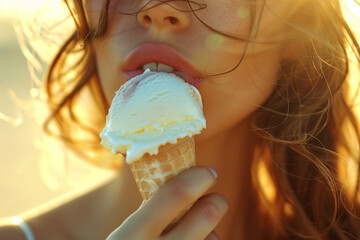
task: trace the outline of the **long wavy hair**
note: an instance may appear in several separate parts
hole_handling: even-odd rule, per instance
[[[278,81],[272,94],[264,104],[256,111],[252,129],[256,132],[255,156],[253,162],[253,206],[249,207],[247,227],[249,239],[360,239],[360,213],[359,178],[360,164],[359,149],[360,137],[359,124],[354,109],[355,98],[349,98],[349,92],[358,86],[350,85],[349,70],[351,55],[359,67],[360,57],[360,47],[352,30],[342,14],[340,0],[302,0],[291,3],[294,10],[291,17],[285,21],[296,33],[293,38],[301,39],[301,49],[294,58],[282,61],[278,76]],[[49,68],[45,86],[51,113],[45,123],[47,133],[56,134],[75,150],[96,164],[100,164],[96,154],[103,150],[100,145],[99,133],[104,125],[105,116],[109,107],[101,88],[97,74],[94,52],[91,44],[93,39],[103,37],[108,27],[108,11],[110,0],[104,0],[98,24],[94,29],[90,29],[87,23],[84,7],[81,1],[63,0],[68,8],[75,25],[75,30],[61,47]],[[251,7],[250,15],[252,27],[247,38],[242,40],[246,42],[256,42],[256,30],[262,12],[266,6],[266,0],[249,0]],[[188,2],[193,13],[207,5],[188,0],[181,0]],[[225,36],[235,38],[219,31],[203,22],[204,26]],[[263,171],[258,169],[266,169],[266,187],[263,182]],[[170,0],[161,0],[159,4],[167,4]],[[116,168],[117,164],[108,163],[107,166]],[[89,102],[85,103],[81,101],[85,95]],[[274,188],[273,194],[269,194],[268,188]]]

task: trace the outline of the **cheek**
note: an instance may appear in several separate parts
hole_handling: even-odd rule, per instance
[[[278,54],[273,53],[271,54],[263,54],[256,57],[247,57],[236,70],[221,77],[207,81],[200,90],[203,98],[204,110],[204,114],[207,121],[207,128],[199,135],[197,140],[201,142],[218,135],[227,130],[242,122],[246,119],[266,101],[271,94],[274,88],[277,79],[277,75],[279,67],[279,61],[276,60]]]
[[[108,101],[110,102],[120,86],[126,82],[125,76],[123,75],[122,68],[124,58],[129,54],[129,50],[134,49],[134,41],[131,40],[137,38],[125,29],[131,29],[137,22],[131,17],[124,17],[122,16],[109,24],[108,30],[104,36],[100,38],[95,38],[92,44],[95,53],[97,64],[97,69],[100,81],[102,85],[104,93]]]
[[[93,45],[95,51],[95,55],[97,63],[97,70],[99,79],[102,86],[103,91],[109,104],[116,93],[114,92],[119,89],[121,85],[125,83],[126,80],[120,70],[120,59],[122,55],[115,51],[114,50],[109,42],[100,40],[94,40]]]
[[[205,0],[205,5],[206,7],[202,10],[194,12],[199,18],[214,29],[224,32],[231,35],[241,36],[247,36],[250,30],[250,20],[251,22],[250,13],[251,4],[249,1],[229,0]]]

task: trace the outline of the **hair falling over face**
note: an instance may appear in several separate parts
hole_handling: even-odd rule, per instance
[[[253,126],[257,141],[254,147],[253,172],[253,193],[254,204],[248,211],[248,239],[360,239],[360,156],[359,152],[360,138],[359,120],[354,109],[355,98],[349,98],[349,92],[360,85],[350,85],[349,68],[351,61],[356,62],[359,72],[360,56],[360,47],[355,35],[341,11],[341,0],[301,0],[292,2],[292,7],[288,17],[282,20],[293,32],[284,42],[296,45],[293,49],[295,57],[282,60],[275,89],[265,103],[256,111]],[[48,100],[52,113],[45,123],[45,129],[53,134],[56,127],[57,133],[68,145],[94,163],[99,164],[96,157],[102,150],[98,136],[104,121],[109,106],[105,98],[98,78],[94,53],[91,43],[94,39],[106,37],[111,12],[109,8],[111,0],[103,0],[98,25],[90,29],[82,1],[64,0],[74,22],[76,30],[61,47],[50,66],[46,83],[46,89]],[[186,11],[190,11],[204,27],[229,38],[249,43],[256,43],[258,26],[264,9],[268,7],[266,0],[246,0],[250,7],[250,30],[242,36],[224,32],[202,21],[197,14],[207,7],[206,0],[180,0],[189,4]],[[266,169],[268,180],[274,190],[270,198],[263,186],[259,169]],[[115,14],[136,15],[146,8],[149,1],[135,11],[121,12]],[[91,106],[83,104],[80,96],[85,96],[93,102]],[[158,4],[173,4],[171,0],[158,0]],[[106,167],[113,167],[117,164],[108,163]],[[241,57],[234,69],[242,63]],[[246,55],[246,46],[242,56]],[[81,112],[78,108],[87,108]]]

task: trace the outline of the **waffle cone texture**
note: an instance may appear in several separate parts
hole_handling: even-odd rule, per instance
[[[195,166],[195,148],[194,137],[179,139],[176,144],[167,144],[160,147],[158,155],[152,155],[146,154],[140,159],[129,164],[130,167],[143,200],[149,199],[159,188],[162,185],[170,178],[191,167]]]

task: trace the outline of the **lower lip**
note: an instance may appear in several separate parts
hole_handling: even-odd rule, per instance
[[[186,75],[183,73],[179,71],[174,71],[170,73],[172,73],[191,85],[192,85],[198,89],[203,81],[203,78],[197,78],[190,76]],[[123,72],[125,76],[127,79],[128,80],[137,76],[143,74],[144,70],[140,69],[132,71],[125,71]]]

